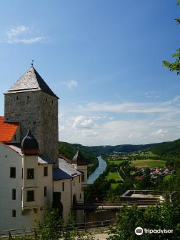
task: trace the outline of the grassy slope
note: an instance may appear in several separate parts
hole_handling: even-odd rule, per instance
[[[157,167],[165,167],[165,164],[166,162],[162,160],[150,160],[146,159],[148,160],[138,160],[132,161],[132,162],[131,164],[135,167],[139,168],[146,167],[152,168]]]

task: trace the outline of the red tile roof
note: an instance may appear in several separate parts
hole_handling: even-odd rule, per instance
[[[2,142],[6,143],[11,141],[19,126],[19,124],[15,123],[5,123],[4,121],[4,117],[0,116],[0,142]]]

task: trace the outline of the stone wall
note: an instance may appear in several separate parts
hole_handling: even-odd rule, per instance
[[[5,121],[10,122],[20,122],[20,135],[22,140],[26,134],[29,127],[34,135],[38,141],[40,149],[40,153],[55,160],[57,159],[58,153],[58,100],[57,98],[46,93],[40,90],[38,91],[33,91],[10,93],[5,93],[5,104],[4,111]]]

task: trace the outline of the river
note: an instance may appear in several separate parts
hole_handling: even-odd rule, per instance
[[[88,184],[93,184],[94,182],[99,176],[101,174],[105,171],[107,164],[102,158],[101,156],[98,157],[99,165],[95,170],[89,177],[88,180]]]

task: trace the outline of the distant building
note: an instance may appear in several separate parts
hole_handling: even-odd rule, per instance
[[[75,202],[84,203],[84,188],[87,183],[87,162],[70,160],[63,156],[59,156],[58,149],[58,98],[45,82],[32,65],[30,69],[5,93],[5,103],[4,116],[0,117],[0,212],[0,231],[35,226],[35,220],[43,221],[45,207],[50,205],[54,202],[61,202],[63,217],[67,217],[70,212],[72,207]],[[83,157],[79,150],[75,156],[79,160],[79,156]]]

